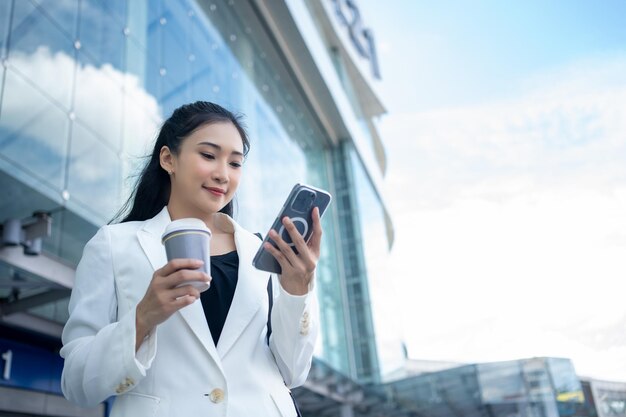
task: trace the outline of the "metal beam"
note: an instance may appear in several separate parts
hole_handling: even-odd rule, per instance
[[[70,296],[71,291],[68,289],[54,289],[48,291],[11,302],[0,302],[0,316],[6,316],[24,311],[65,298]]]
[[[35,256],[31,256],[25,255],[21,246],[6,246],[0,249],[0,261],[4,262],[17,268],[45,279],[66,288],[73,288],[75,269],[67,265],[47,254],[42,254]]]
[[[40,317],[30,314],[21,312],[19,313],[15,313],[9,316],[0,316],[0,321],[18,327],[31,330],[43,334],[59,338],[61,337],[63,328],[62,324]]]

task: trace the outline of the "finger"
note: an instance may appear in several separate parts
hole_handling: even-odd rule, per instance
[[[308,245],[311,249],[315,255],[318,259],[320,254],[321,238],[323,233],[321,225],[321,221],[318,207],[315,207],[312,212],[313,228],[313,232],[309,241]]]
[[[284,255],[283,253],[268,242],[266,242],[265,244],[264,242],[264,247],[277,261],[280,265],[283,272],[284,274],[285,269],[292,267],[291,263],[289,261]]]
[[[168,291],[168,295],[171,300],[174,301],[179,298],[186,296],[191,296],[196,299],[200,297],[200,292],[196,288],[191,285],[185,285],[178,287]]]
[[[291,238],[291,239],[298,251],[298,254],[294,254],[298,261],[298,264],[302,265],[308,271],[315,269],[316,263],[314,256],[304,239],[291,220],[287,218],[284,219],[285,228],[288,232]],[[296,265],[295,260],[292,264]]]
[[[300,254],[308,252],[308,248],[306,243],[303,237],[298,230],[292,220],[287,217],[283,218],[283,223],[292,241]]]
[[[180,285],[196,281],[205,282],[210,282],[212,278],[201,270],[193,270],[183,269],[174,273],[167,277],[167,281],[169,288],[176,287]]]
[[[270,236],[275,243],[278,247],[278,249],[284,256],[294,268],[298,263],[298,258],[293,250],[275,230],[270,230]]]
[[[174,309],[176,311],[182,308],[194,303],[197,299],[196,297],[188,295],[186,295],[176,299],[172,302],[172,306]]]
[[[195,259],[184,259],[174,259],[170,261],[158,271],[160,276],[168,276],[181,269],[196,269],[202,266],[205,263],[201,260]]]

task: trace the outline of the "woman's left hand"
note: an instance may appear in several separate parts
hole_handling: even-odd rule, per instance
[[[313,228],[313,232],[308,242],[305,242],[303,236],[299,233],[294,224],[288,217],[283,218],[282,222],[298,252],[297,255],[275,230],[271,230],[269,234],[270,238],[277,244],[278,249],[269,243],[265,242],[265,249],[269,251],[276,259],[281,266],[282,272],[279,277],[282,286],[284,290],[293,295],[303,295],[309,292],[309,285],[314,276],[314,274],[320,255],[320,248],[322,233],[319,210],[316,206],[312,212]]]

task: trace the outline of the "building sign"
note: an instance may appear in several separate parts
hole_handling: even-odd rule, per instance
[[[56,353],[10,340],[0,338],[0,386],[6,386],[40,391],[57,394],[61,394],[60,379],[63,366],[63,359]]]
[[[351,41],[360,56],[368,60],[370,64],[372,74],[376,79],[381,79],[380,72],[373,34],[372,30],[364,26],[361,19],[361,15],[359,9],[354,0],[332,0],[334,5],[336,14],[341,24],[348,29]]]

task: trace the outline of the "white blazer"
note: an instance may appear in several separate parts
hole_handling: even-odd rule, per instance
[[[303,384],[309,371],[318,330],[317,300],[312,287],[306,296],[292,296],[282,289],[276,276],[272,276],[274,300],[271,319],[272,331],[269,348],[266,342],[268,303],[267,285],[269,274],[255,269],[250,263],[261,242],[255,235],[245,230],[226,215],[217,213],[214,226],[225,232],[233,233],[240,262],[236,290],[217,347],[214,343],[199,300],[177,312],[151,332],[135,354],[135,306],[143,298],[154,271],[168,263],[160,238],[171,218],[166,207],[151,220],[103,226],[87,244],[78,267],[69,306],[70,316],[63,332],[61,356],[65,358],[61,388],[69,400],[84,406],[95,405],[111,396],[117,396],[110,416],[218,416],[239,417],[260,416],[293,417],[296,413],[288,388]]]

